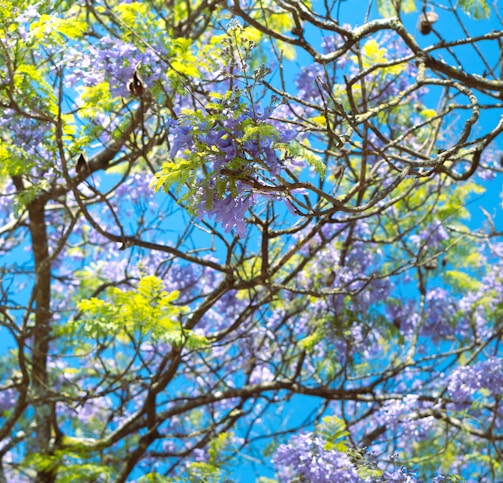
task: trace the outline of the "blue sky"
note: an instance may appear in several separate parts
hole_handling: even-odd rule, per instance
[[[489,207],[501,205],[500,195],[502,183],[500,177],[490,182],[486,182],[487,193],[473,199],[470,209],[473,215],[471,223],[473,227],[478,227],[486,220],[479,206]],[[300,423],[313,408],[318,405],[319,401],[303,396],[295,396],[287,407],[282,408],[281,418],[289,418],[293,424]],[[348,0],[341,3],[341,23],[349,23],[353,25],[360,25],[363,21],[367,7],[369,1],[359,0]],[[253,467],[253,462],[246,463],[247,457],[245,453],[243,460],[243,465],[232,475],[239,481],[245,483],[253,483],[258,475],[267,476],[273,476],[265,471],[254,474]],[[441,15],[437,25],[446,39],[459,38],[464,35],[462,29],[457,25],[450,22]],[[13,342],[5,328],[0,328],[0,351],[4,352],[14,346]],[[464,16],[468,30],[482,34],[487,31],[487,23],[475,22]],[[406,26],[411,32],[417,32],[415,28],[418,12],[402,16]],[[481,63],[467,50],[467,56],[463,59],[468,69],[479,70]],[[14,250],[9,256],[10,260],[14,259],[19,262],[29,259],[29,255],[23,248]],[[436,38],[432,35],[423,37],[417,34],[418,41],[425,46],[430,45]],[[308,61],[307,56],[299,56],[296,62],[300,65]],[[494,123],[497,119],[496,113],[487,120]],[[496,219],[497,223],[502,223],[501,210],[497,210],[500,216]],[[500,52],[486,52],[490,55],[496,55]],[[494,28],[501,28],[498,24],[494,24]]]

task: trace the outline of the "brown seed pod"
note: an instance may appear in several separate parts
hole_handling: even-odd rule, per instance
[[[146,88],[145,83],[141,77],[138,71],[139,67],[140,67],[140,63],[138,63],[134,71],[133,75],[131,79],[127,85],[128,91],[133,95],[139,97],[142,95]]]
[[[438,20],[438,14],[433,11],[429,11],[424,13],[419,16],[417,27],[421,34],[425,35],[429,34],[432,30],[432,24]]]
[[[84,155],[81,153],[78,158],[77,160],[76,167],[76,172],[77,174],[86,173],[89,171],[89,167]]]

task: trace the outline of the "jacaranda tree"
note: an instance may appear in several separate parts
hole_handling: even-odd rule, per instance
[[[502,482],[503,476],[503,251],[498,194],[502,169],[498,143],[503,131],[503,13],[495,0],[165,0],[128,1],[0,0],[0,336],[0,482],[276,482]]]

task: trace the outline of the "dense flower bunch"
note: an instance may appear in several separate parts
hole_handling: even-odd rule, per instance
[[[281,445],[276,452],[273,461],[278,467],[279,482],[291,482],[296,477],[315,483],[328,483],[332,482],[341,483],[345,482],[352,483],[364,483],[363,479],[359,478],[355,467],[350,460],[347,454],[334,450],[325,450],[323,439],[310,433],[307,433],[292,437],[288,445]]]
[[[474,195],[482,196],[482,189],[467,178],[490,179],[498,170],[498,151],[490,145],[503,130],[503,123],[483,125],[482,117],[500,109],[501,85],[489,66],[499,63],[500,28],[478,38],[444,39],[425,49],[409,29],[407,15],[414,1],[403,2],[394,19],[359,22],[341,1],[332,12],[320,2],[276,1],[219,2],[173,0],[168,11],[160,2],[109,1],[72,5],[12,1],[0,7],[0,65],[0,283],[0,334],[3,342],[0,368],[0,481],[205,481],[244,480],[251,473],[276,475],[277,482],[450,483],[459,478],[488,483],[501,480],[501,445],[503,250],[495,223],[475,234],[467,218]],[[483,60],[485,74],[473,75],[457,49],[492,41],[498,56]],[[468,6],[462,1],[457,12],[444,5],[454,22]],[[380,13],[391,2],[377,2]]]
[[[201,218],[206,214],[213,216],[228,232],[235,227],[238,234],[243,237],[246,233],[244,219],[249,208],[256,203],[258,196],[273,197],[279,193],[279,188],[269,180],[280,174],[283,167],[292,157],[288,152],[283,156],[279,154],[280,150],[286,151],[286,143],[292,140],[294,133],[290,132],[282,133],[268,121],[274,111],[274,106],[246,108],[237,98],[232,98],[228,103],[218,104],[218,113],[209,115],[200,111],[182,114],[176,126],[171,132],[172,144],[170,155],[175,161],[166,163],[158,176],[157,185],[164,183],[168,187],[179,180],[174,177],[175,165],[179,171],[179,177],[192,179],[184,199],[190,199],[190,206]]]
[[[503,360],[500,358],[491,358],[471,366],[463,366],[458,368],[451,374],[448,389],[456,408],[461,409],[470,405],[476,397],[476,393],[487,391],[491,396],[495,397],[500,396],[503,392]]]
[[[279,445],[273,460],[277,468],[278,481],[288,483],[295,481],[308,481],[312,483],[418,483],[422,481],[418,479],[415,472],[408,471],[405,466],[397,467],[392,463],[385,465],[376,462],[376,456],[372,454],[356,457],[350,457],[348,453],[327,448],[327,442],[320,436],[313,433],[303,433],[291,438],[288,444]],[[437,475],[427,483],[441,483],[451,481],[449,476]],[[379,466],[389,466],[393,469],[383,470]],[[390,459],[395,459],[394,454]]]

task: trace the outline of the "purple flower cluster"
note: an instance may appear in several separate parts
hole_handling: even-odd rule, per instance
[[[417,483],[417,480],[414,475],[407,471],[406,467],[401,467],[400,469],[393,471],[385,471],[382,476],[382,483]]]
[[[103,36],[97,45],[90,45],[87,51],[82,51],[75,47],[68,48],[61,63],[69,73],[65,77],[65,83],[67,87],[75,88],[79,85],[92,86],[104,81],[108,81],[112,95],[125,97],[129,95],[127,84],[131,78],[137,64],[141,63],[146,68],[142,70],[142,77],[149,87],[159,79],[163,71],[158,55],[150,49],[142,51],[133,44],[114,39],[109,36]]]
[[[420,329],[421,335],[430,337],[432,341],[444,340],[452,336],[455,329],[453,322],[453,315],[456,311],[457,305],[453,299],[452,294],[442,288],[434,288],[429,290],[426,296],[427,308],[426,316],[422,322]]]
[[[430,224],[429,224],[417,234],[410,236],[410,241],[419,249],[426,249],[430,252],[437,250],[443,242],[449,239],[449,236],[442,223],[440,220],[435,220]]]
[[[300,74],[296,77],[295,83],[300,97],[306,100],[312,100],[319,99],[320,95],[320,88],[318,84],[319,80],[326,82],[324,68],[319,64],[312,64],[302,68]]]
[[[287,444],[281,444],[277,449],[273,459],[279,483],[288,483],[294,481],[304,481],[312,483],[418,483],[417,475],[404,466],[397,468],[391,464],[392,468],[384,471],[378,469],[380,464],[375,461],[375,453],[370,453],[363,458],[353,459],[346,453],[331,449],[327,449],[326,442],[318,435],[309,432],[293,436]],[[358,472],[364,468],[373,468],[376,473],[371,477],[362,477]],[[447,483],[448,479],[441,475],[432,478],[431,483]],[[397,454],[391,457],[392,462]]]
[[[0,390],[0,416],[5,416],[5,413],[12,410],[15,406],[17,400],[16,396],[16,392],[11,388],[7,389]]]
[[[171,157],[184,157],[192,159],[189,176],[195,180],[192,189],[192,199],[193,207],[199,218],[213,215],[228,233],[233,227],[242,238],[246,233],[244,218],[249,208],[256,203],[260,175],[264,178],[278,175],[282,169],[285,159],[280,159],[277,148],[278,143],[290,142],[296,133],[289,129],[283,132],[277,129],[269,120],[275,108],[271,106],[264,108],[257,105],[246,109],[239,99],[234,99],[231,106],[223,108],[220,113],[210,116],[197,112],[193,115],[182,116],[171,132]],[[268,197],[279,195],[263,190],[263,196]]]
[[[469,337],[474,331],[478,337],[490,337],[494,332],[494,327],[495,315],[499,312],[503,299],[503,255],[501,252],[503,244],[494,244],[493,249],[495,257],[491,259],[491,263],[489,266],[489,271],[478,283],[478,289],[473,289],[465,294],[459,302],[459,308],[461,316],[456,329],[461,332],[465,337]]]
[[[280,445],[274,455],[273,460],[281,483],[288,483],[296,477],[311,483],[365,483],[358,475],[356,469],[347,454],[334,450],[325,450],[325,443],[322,438],[312,433],[303,433],[292,437],[289,443]]]
[[[411,414],[413,414],[420,410],[431,406],[431,403],[426,403],[419,401],[419,396],[415,394],[408,394],[402,398],[387,401],[378,412],[375,419],[376,423],[388,427],[396,434],[401,433],[401,438],[413,437],[416,442],[428,435],[434,424],[434,420],[430,417],[417,419],[411,418]]]
[[[25,40],[28,38],[30,28],[30,24],[40,15],[37,8],[37,5],[30,5],[21,13],[14,19],[18,25],[18,31],[20,36]]]
[[[494,357],[482,362],[477,363],[473,366],[462,366],[457,368],[450,376],[448,386],[449,394],[457,409],[462,409],[467,407],[474,401],[474,397],[478,390],[487,389],[493,396],[498,396],[503,394],[503,359]]]
[[[13,109],[8,108],[4,110],[0,120],[0,130],[3,132],[9,132],[9,143],[11,147],[13,158],[21,158],[24,160],[20,163],[24,169],[33,165],[33,158],[39,159],[45,169],[48,162],[42,162],[49,157],[44,141],[49,134],[52,126],[49,122],[44,122],[26,117],[19,114]]]

